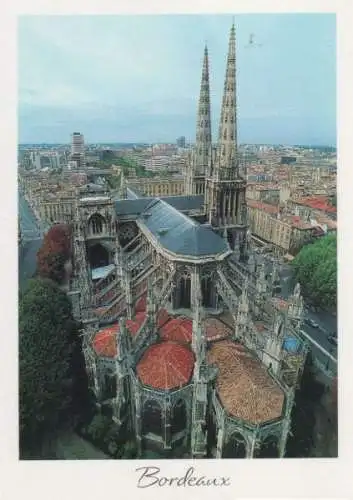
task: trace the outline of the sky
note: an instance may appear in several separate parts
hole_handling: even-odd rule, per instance
[[[206,42],[209,50],[213,142],[217,142],[218,128],[232,15],[137,15],[78,16],[20,16],[18,22],[18,107],[20,143],[69,143],[71,133],[75,130],[84,134],[85,142],[173,142],[182,134],[189,141],[195,141],[197,104],[199,94],[204,46]],[[238,143],[336,145],[336,19],[334,14],[239,14],[234,17],[237,41],[237,79]],[[254,34],[255,47],[248,47],[250,34]]]

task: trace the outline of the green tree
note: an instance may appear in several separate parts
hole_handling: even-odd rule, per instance
[[[117,174],[113,175],[107,176],[106,181],[107,179],[107,183],[110,189],[115,190],[119,189],[120,188],[121,180],[121,174]]]
[[[47,436],[52,436],[55,431],[75,425],[79,409],[88,394],[88,387],[79,335],[80,324],[72,318],[71,304],[65,293],[61,291],[58,285],[49,279],[33,279],[28,284],[27,288],[20,298],[19,309],[19,406],[20,440],[20,451],[23,458],[28,452],[37,454]],[[75,399],[80,392],[80,400]]]
[[[122,167],[124,174],[124,175],[128,176],[129,170],[131,168],[135,170],[137,178],[138,177],[145,177],[149,178],[154,177],[158,174],[157,173],[146,170],[144,166],[139,165],[135,160],[126,158],[127,157],[122,157],[117,159],[116,164]]]
[[[329,235],[322,238],[313,244],[307,245],[300,251],[292,263],[296,280],[301,284],[303,295],[309,299],[315,305],[325,308],[332,309],[336,308],[337,300],[337,239],[336,235]]]
[[[335,207],[337,207],[337,195],[332,196],[329,200],[330,204]]]

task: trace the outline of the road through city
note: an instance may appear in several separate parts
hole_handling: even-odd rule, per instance
[[[18,200],[19,222],[23,240],[31,240],[41,238],[45,229],[38,221],[35,216],[32,210],[24,196],[22,192],[18,190]]]
[[[337,318],[331,313],[327,311],[313,311],[307,304],[305,307],[305,319],[302,326],[302,330],[332,356],[337,360],[337,346],[331,343],[328,339],[331,333],[337,335]],[[286,264],[282,264],[279,271],[282,289],[281,290],[281,294],[285,299],[292,293],[293,287],[293,271],[290,265]],[[313,354],[316,359],[325,370],[335,372],[337,371],[337,364],[335,363],[326,355],[312,343],[311,348]],[[317,324],[317,328],[311,325],[313,324]],[[314,322],[310,325],[309,322],[310,320]]]

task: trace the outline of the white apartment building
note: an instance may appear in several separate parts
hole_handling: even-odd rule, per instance
[[[83,154],[84,152],[84,138],[83,134],[77,132],[73,132],[72,137],[71,154]]]
[[[84,168],[85,166],[85,157],[84,138],[83,134],[82,134],[78,132],[74,132],[72,135],[71,156],[71,160],[76,161],[79,168]]]

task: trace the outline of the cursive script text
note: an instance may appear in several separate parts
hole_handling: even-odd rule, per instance
[[[179,486],[177,487],[185,486],[193,487],[226,486],[230,486],[230,477],[217,477],[209,478],[205,476],[197,476],[194,467],[189,467],[184,475],[179,477],[167,477],[160,474],[160,467],[148,466],[150,467],[140,467],[135,470],[140,473],[137,484],[137,488],[146,488],[154,486],[164,487],[165,486]]]

